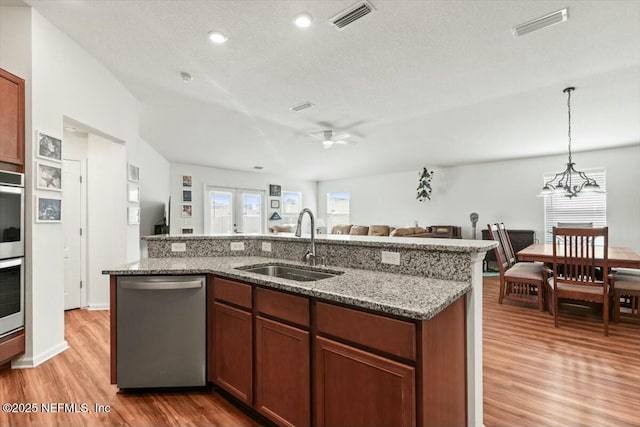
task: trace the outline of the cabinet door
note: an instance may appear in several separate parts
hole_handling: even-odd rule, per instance
[[[376,426],[416,426],[415,392],[415,381],[414,368],[367,352],[320,337],[315,337],[315,400],[314,404],[316,425],[337,427]]]
[[[252,405],[252,318],[251,313],[215,302],[213,306],[214,312],[213,318],[214,326],[214,351],[214,374],[213,378],[215,383],[248,405]]]
[[[24,163],[24,129],[25,125],[24,118],[25,113],[24,80],[12,74],[0,69],[0,162],[4,162],[22,166]],[[22,171],[21,167],[18,171]]]
[[[256,392],[255,407],[260,413],[281,426],[310,426],[310,381],[309,358],[309,332],[264,318],[259,316],[256,320]]]

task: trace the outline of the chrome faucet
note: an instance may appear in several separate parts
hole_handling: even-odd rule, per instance
[[[311,210],[307,208],[305,208],[300,211],[298,218],[295,234],[296,237],[301,237],[301,231],[302,219],[305,213],[309,213],[311,224],[311,233],[310,248],[308,248],[303,256],[303,261],[311,265],[324,265],[324,257],[318,256],[315,249],[315,221],[314,216]]]

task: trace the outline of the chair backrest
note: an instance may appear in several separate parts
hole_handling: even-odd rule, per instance
[[[553,247],[554,279],[554,288],[559,283],[565,283],[577,285],[602,286],[605,296],[608,291],[608,286],[603,286],[604,281],[599,278],[600,270],[606,279],[608,272],[608,227],[596,228],[567,228],[553,227],[553,235],[555,243]],[[602,238],[603,245],[596,244],[597,238]]]
[[[558,222],[557,225],[558,228],[593,228],[593,222],[574,222],[568,223]]]
[[[494,249],[496,260],[498,264],[499,270],[501,275],[504,275],[504,273],[510,266],[507,258],[503,248],[503,245],[499,236],[499,229],[497,224],[488,224],[487,227],[490,238],[498,243],[498,244]]]
[[[504,223],[496,223],[498,230],[498,234],[501,242],[504,249],[505,255],[507,259],[509,267],[515,264],[517,260],[514,252],[513,247]]]

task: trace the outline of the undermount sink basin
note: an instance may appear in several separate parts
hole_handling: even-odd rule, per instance
[[[314,281],[333,277],[343,272],[331,272],[301,268],[276,264],[270,264],[268,265],[251,266],[243,267],[238,267],[237,269],[258,274],[269,276],[276,277],[298,281]]]

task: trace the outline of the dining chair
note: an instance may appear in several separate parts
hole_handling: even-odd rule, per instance
[[[494,249],[500,275],[499,305],[503,303],[504,298],[510,299],[516,301],[530,303],[536,303],[540,311],[543,311],[543,302],[544,276],[542,265],[537,263],[529,263],[521,262],[510,265],[508,258],[504,250],[505,245],[502,242],[499,235],[499,228],[498,224],[487,224],[490,238],[499,244]]]
[[[608,227],[596,228],[567,228],[553,227],[553,241],[557,243],[553,244],[553,271],[545,267],[545,272],[547,276],[547,292],[553,312],[554,320],[554,326],[558,328],[558,300],[565,299],[599,303],[603,304],[604,335],[608,336],[610,288],[610,279],[611,275],[605,274],[602,279],[597,272],[598,268],[608,273]],[[600,247],[599,240],[603,241]]]
[[[509,236],[504,223],[496,223],[498,231],[499,238],[503,246],[505,254],[507,258],[510,267],[517,262],[516,256]]]
[[[629,311],[626,315],[636,320],[640,320],[640,270],[636,269],[617,269],[613,277],[612,286],[614,298],[614,308],[613,312],[614,322],[618,323],[622,314],[621,307],[621,299],[625,299],[628,305]]]

